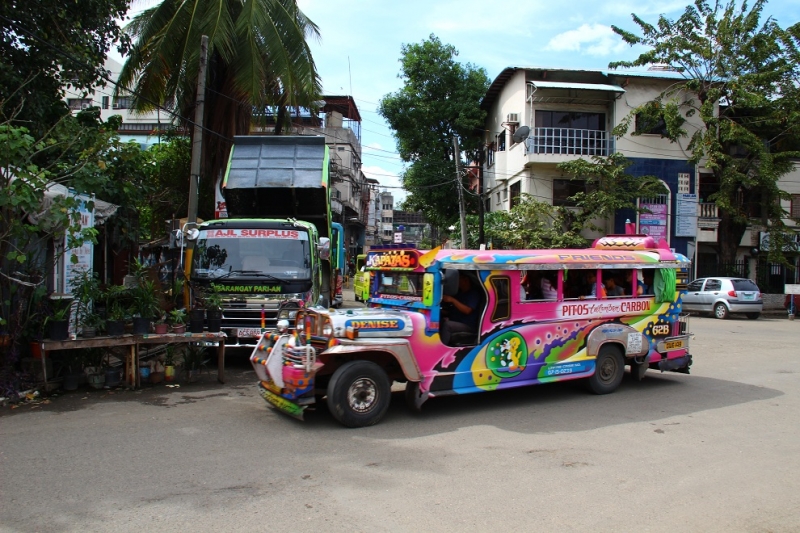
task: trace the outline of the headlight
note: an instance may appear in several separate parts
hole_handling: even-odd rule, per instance
[[[281,320],[291,320],[295,318],[297,314],[297,309],[290,310],[288,309],[283,309],[285,310],[281,310],[278,314],[278,319]]]

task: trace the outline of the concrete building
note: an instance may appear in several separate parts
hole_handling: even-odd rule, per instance
[[[381,230],[380,235],[380,239],[381,243],[386,244],[393,242],[394,227],[393,223],[394,217],[394,202],[393,195],[389,192],[385,190],[379,194],[380,202],[380,226]]]
[[[611,131],[637,107],[651,100],[683,76],[678,73],[660,70],[635,72],[526,67],[510,67],[502,71],[490,86],[481,105],[487,112],[485,145],[487,150],[484,166],[484,188],[488,210],[507,210],[513,207],[523,192],[553,205],[569,206],[569,197],[585,188],[580,181],[571,179],[556,168],[557,163],[620,152],[633,162],[627,171],[636,176],[655,175],[664,183],[664,195],[639,201],[654,213],[638,215],[634,210],[618,212],[612,220],[604,221],[606,233],[623,233],[627,218],[636,222],[638,231],[666,239],[671,247],[693,259],[701,276],[718,273],[709,271],[718,267],[716,250],[718,219],[716,205],[708,201],[709,195],[716,191],[711,172],[689,162],[688,137],[674,143],[661,136],[665,124],[644,124],[634,119],[628,133],[617,140]],[[749,265],[749,276],[755,278],[755,263],[759,255],[759,236],[764,228],[752,226],[742,237],[739,254],[742,264]],[[792,202],[786,202],[786,210],[800,210],[799,170],[781,181],[782,189],[794,194]],[[687,118],[686,129],[690,132],[703,125],[696,114]],[[587,232],[584,236],[590,239],[598,236]]]
[[[133,140],[139,143],[143,148],[158,143],[160,134],[170,127],[173,122],[172,117],[166,112],[158,111],[142,114],[134,114],[131,108],[132,100],[131,96],[113,97],[115,87],[110,83],[103,87],[98,86],[88,94],[80,93],[69,87],[65,87],[65,99],[70,109],[75,114],[86,108],[94,106],[100,108],[101,118],[105,121],[114,115],[120,115],[122,119],[122,124],[119,130],[120,139],[124,142]],[[112,59],[107,58],[104,65],[106,71],[110,79],[117,80],[122,69],[122,65]]]

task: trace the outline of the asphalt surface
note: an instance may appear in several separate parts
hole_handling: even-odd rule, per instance
[[[692,318],[694,364],[691,375],[652,372],[640,383],[626,377],[618,392],[604,396],[589,395],[577,382],[428,401],[419,415],[407,411],[398,390],[386,418],[375,427],[352,430],[337,425],[323,404],[302,423],[271,410],[258,395],[246,353],[230,353],[226,367],[228,383],[218,385],[214,368],[196,383],[168,389],[163,383],[140,391],[80,391],[56,396],[48,403],[0,409],[0,531],[44,531],[456,531],[519,530],[568,531],[799,531],[800,525],[800,322],[768,317],[759,320]]]

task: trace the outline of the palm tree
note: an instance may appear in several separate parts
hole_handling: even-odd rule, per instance
[[[204,137],[203,175],[207,178],[201,192],[200,217],[209,218],[213,197],[213,185],[219,172],[226,165],[232,136],[249,133],[253,110],[273,106],[279,109],[303,107],[313,110],[320,99],[321,85],[306,37],[319,37],[318,27],[301,12],[295,0],[163,0],[161,4],[140,13],[126,27],[135,43],[121,73],[115,94],[133,93],[133,108],[144,113],[161,106],[173,109],[183,117],[192,117],[195,100],[201,35],[209,36],[209,56],[204,125],[209,130]],[[279,134],[281,124],[275,128]]]

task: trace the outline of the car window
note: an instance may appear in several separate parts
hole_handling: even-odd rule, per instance
[[[705,291],[716,291],[721,290],[721,280],[717,279],[708,279],[705,286]]]
[[[752,280],[746,279],[733,279],[732,282],[734,290],[739,291],[759,291],[758,287]]]
[[[687,290],[690,291],[700,291],[702,288],[703,283],[705,280],[703,279],[699,279],[692,282],[687,286]]]

